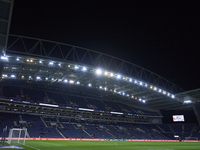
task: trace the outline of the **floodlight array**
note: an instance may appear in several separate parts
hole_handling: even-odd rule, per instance
[[[173,99],[175,99],[175,95],[172,94],[164,90],[153,85],[151,85],[147,83],[140,80],[136,79],[117,73],[112,72],[98,68],[97,69],[80,65],[68,64],[67,67],[76,71],[88,72],[89,73],[94,73],[94,75],[101,76],[105,78],[112,78],[113,80],[117,80],[122,82],[126,82],[130,84],[133,84],[138,86],[143,87],[158,93],[164,95]],[[16,57],[14,60],[19,63],[21,62],[26,63],[41,65],[46,65],[50,67],[66,67],[66,65],[67,64],[54,61],[44,60],[34,58],[28,58]],[[43,81],[41,80],[48,81],[57,81],[65,83],[81,85],[86,85],[89,87],[94,87],[96,86],[91,84],[93,83],[88,83],[82,84],[78,81],[77,81],[70,79],[56,79],[47,77],[37,76],[36,75],[35,80],[32,76],[28,76],[29,81],[30,80]],[[115,89],[109,89],[108,87],[104,87],[101,85],[96,88],[102,89],[101,90],[113,92],[120,95],[132,98],[133,99],[146,103],[147,100],[142,98],[136,97],[135,98],[134,94],[128,93],[123,92],[125,91],[119,91]],[[3,74],[2,77],[3,78],[13,78],[13,79],[17,78],[17,74],[10,74],[12,75],[7,74]],[[8,62],[10,58],[13,60],[13,59],[12,57],[6,56],[1,56],[1,61],[5,61]],[[25,76],[23,75],[22,74],[21,79],[25,79]]]

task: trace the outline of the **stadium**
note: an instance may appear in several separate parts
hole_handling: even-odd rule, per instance
[[[0,80],[0,122],[1,148],[18,148],[42,150],[49,149],[136,149],[140,150],[147,149],[156,150],[199,149],[200,129],[200,89],[186,91],[159,75],[139,66],[122,59],[103,53],[73,45],[36,38],[17,35],[9,34],[14,0],[0,0],[0,71],[1,75]]]

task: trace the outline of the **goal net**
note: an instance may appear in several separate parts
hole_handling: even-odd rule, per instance
[[[198,142],[198,137],[185,137],[185,141],[189,141]]]
[[[10,128],[8,140],[8,144],[17,144],[17,143],[25,145],[25,141],[27,136],[27,128],[12,128],[11,130]]]

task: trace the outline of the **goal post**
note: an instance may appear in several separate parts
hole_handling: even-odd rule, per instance
[[[27,136],[27,128],[12,128],[11,130],[10,128],[8,140],[8,144],[15,143],[16,144],[17,143],[25,145],[25,141]]]
[[[185,137],[185,141],[191,141],[198,142],[198,137]]]

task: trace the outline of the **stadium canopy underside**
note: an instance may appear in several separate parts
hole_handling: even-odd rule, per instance
[[[98,95],[112,101],[117,101],[128,104],[133,106],[148,107],[159,109],[191,109],[193,104],[184,104],[183,102],[185,97],[178,94],[184,92],[183,90],[174,84],[160,76],[146,69],[121,59],[105,54],[72,45],[57,42],[15,35],[10,35],[7,48],[6,55],[1,57],[0,74],[1,72],[1,84],[6,85],[13,84],[14,80],[17,81],[19,80],[25,83],[29,83],[29,86],[33,86],[35,88],[42,86],[40,85],[56,87],[66,87],[66,88]]]

